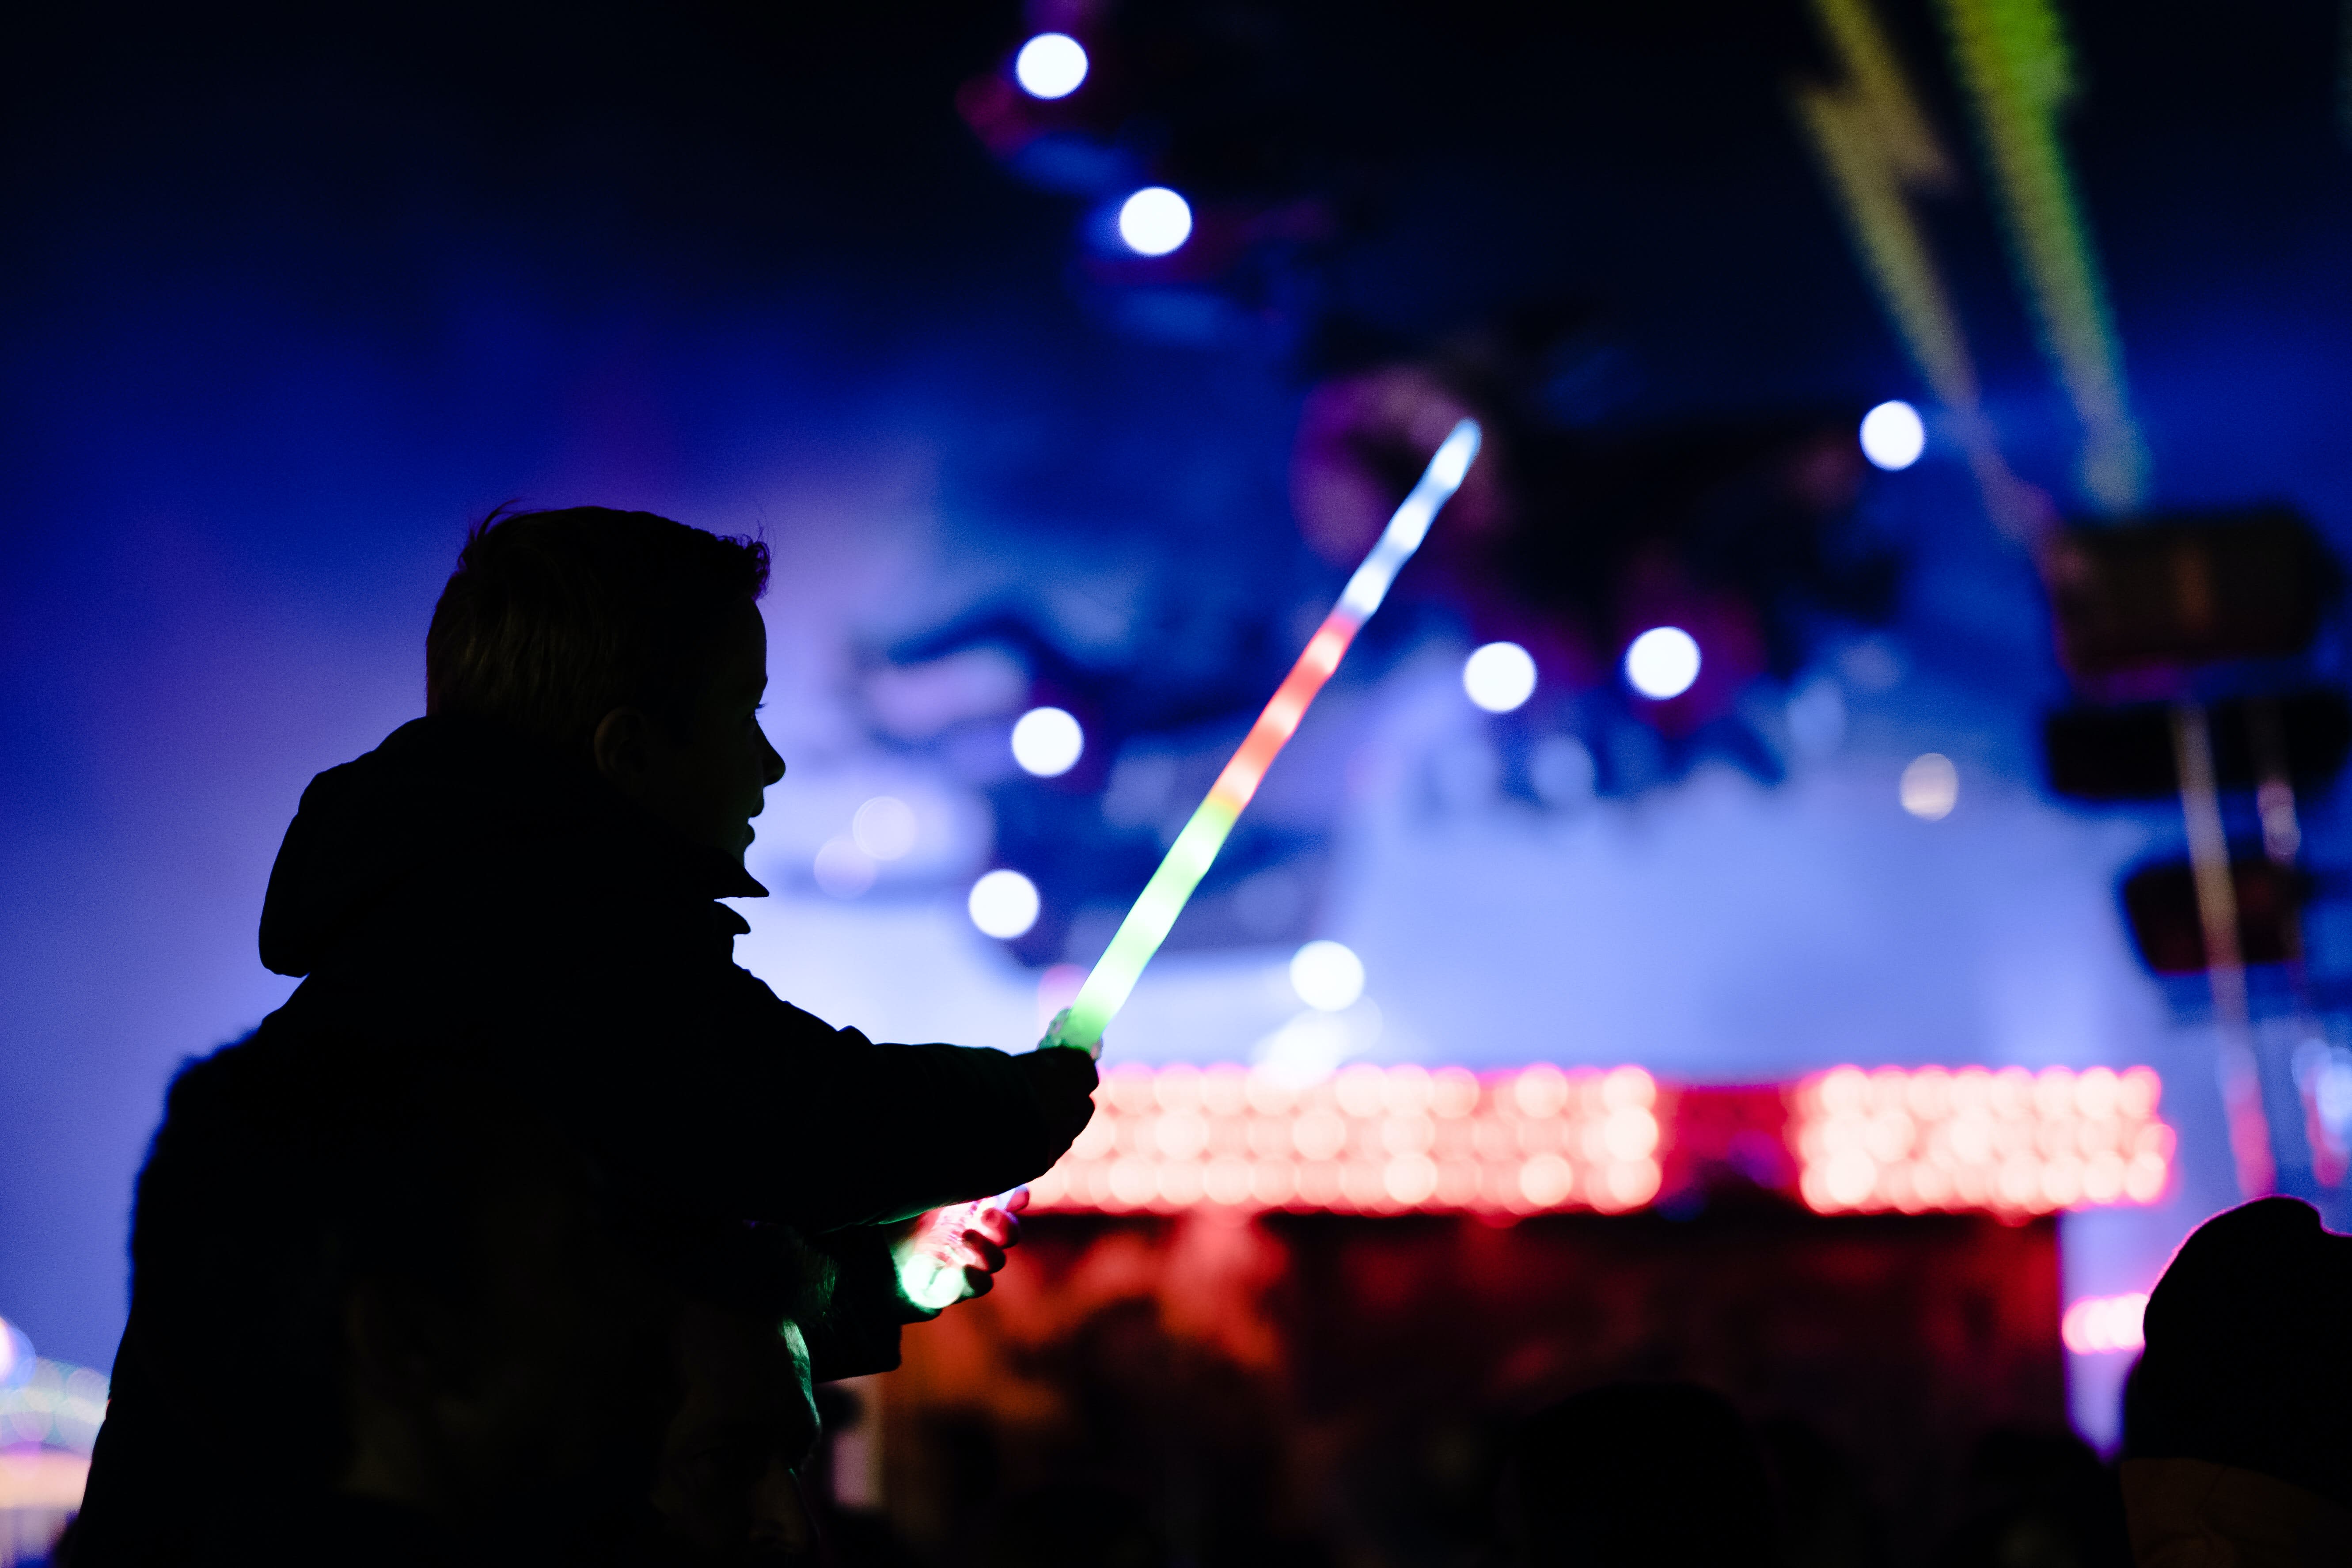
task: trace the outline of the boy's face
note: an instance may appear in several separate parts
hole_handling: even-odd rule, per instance
[[[705,667],[683,739],[669,727],[625,709],[608,716],[597,740],[598,766],[627,795],[687,837],[740,860],[755,837],[750,821],[762,810],[765,788],[783,777],[785,763],[764,737],[757,717],[766,683],[766,640],[763,622],[755,605],[746,598],[723,616],[706,646]],[[605,732],[629,715],[610,740]]]

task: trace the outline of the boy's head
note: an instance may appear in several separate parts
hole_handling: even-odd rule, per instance
[[[595,768],[625,795],[689,837],[740,858],[750,844],[765,787],[782,776],[783,763],[761,733],[756,716],[765,684],[765,631],[755,604],[766,585],[770,555],[758,541],[723,538],[649,513],[578,508],[492,515],[472,530],[432,619],[426,647],[428,712],[485,720],[529,736]]]

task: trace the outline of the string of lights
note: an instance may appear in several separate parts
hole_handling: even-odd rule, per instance
[[[1968,458],[1988,514],[2003,533],[2026,538],[2041,520],[2041,510],[2001,458],[1991,424],[1982,412],[1977,373],[1947,286],[1908,198],[1913,194],[1948,190],[1957,182],[1954,165],[1938,142],[1885,36],[1865,0],[1815,0],[1815,12],[1842,68],[1843,80],[1834,86],[1807,85],[1794,90],[1794,108],[1843,212],[1856,251],[1906,351],[1948,416],[1954,435]]]
[[[1971,100],[2003,217],[2046,351],[2084,430],[2080,476],[2085,491],[2105,511],[2128,512],[2142,500],[2147,453],[2128,407],[2120,352],[2098,267],[2057,129],[2057,118],[2075,90],[2072,61],[2058,16],[2047,0],[1943,0],[1956,62]]]
[[[1752,1100],[1755,1092],[1662,1085],[1638,1067],[1565,1068],[1547,1064],[1480,1075],[1460,1068],[1356,1065],[1306,1084],[1265,1068],[1121,1065],[1106,1073],[1094,1120],[1063,1160],[1031,1186],[1034,1210],[1171,1213],[1198,1206],[1342,1213],[1461,1212],[1513,1215],[1584,1210],[1611,1214],[1649,1206],[1697,1163],[1716,1098]],[[1778,1100],[1776,1135],[1792,1158],[1791,1194],[1817,1213],[1980,1212],[2013,1216],[2158,1201],[2168,1185],[2175,1132],[2157,1116],[2162,1084],[2151,1068],[1839,1068],[1766,1094]]]

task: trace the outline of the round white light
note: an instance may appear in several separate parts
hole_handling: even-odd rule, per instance
[[[1043,707],[1025,712],[1012,729],[1011,747],[1017,764],[1034,776],[1054,777],[1067,772],[1079,760],[1084,749],[1084,732],[1075,717],[1060,708]]]
[[[1136,190],[1120,206],[1117,225],[1122,241],[1133,251],[1146,257],[1165,256],[1182,247],[1192,232],[1193,221],[1190,205],[1179,193],[1160,185]]]
[[[1496,713],[1508,712],[1527,702],[1537,686],[1537,668],[1531,656],[1519,645],[1507,641],[1486,644],[1473,652],[1465,662],[1463,673],[1464,687],[1471,701],[1482,710]]]
[[[1867,459],[1879,468],[1891,471],[1905,469],[1916,462],[1925,450],[1926,432],[1919,414],[1909,403],[1895,399],[1874,406],[1864,416],[1859,432],[1860,445]]]
[[[1365,983],[1365,971],[1360,959],[1350,949],[1332,940],[1316,940],[1304,944],[1295,954],[1290,964],[1290,982],[1302,1001],[1318,1011],[1334,1012],[1348,1008],[1361,996]]]
[[[1927,821],[1938,820],[1949,815],[1956,805],[1960,785],[1954,763],[1942,754],[1931,752],[1917,757],[1904,769],[1899,786],[1899,796],[1903,808],[1911,815]]]
[[[877,862],[901,858],[914,847],[918,833],[918,823],[914,812],[906,803],[891,795],[873,796],[860,806],[853,817],[852,835],[857,847]]]
[[[1675,626],[1661,626],[1643,632],[1630,644],[1622,665],[1629,683],[1643,697],[1662,700],[1677,696],[1687,690],[1696,679],[1702,664],[1700,647],[1687,632]]]
[[[1066,97],[1084,82],[1090,65],[1084,47],[1074,38],[1063,33],[1050,32],[1033,37],[1020,49],[1014,62],[1014,76],[1021,88],[1034,98],[1051,100]]]
[[[1040,909],[1040,898],[1034,884],[1020,872],[999,868],[983,875],[971,888],[968,900],[968,910],[976,927],[988,936],[1008,941],[1023,935],[1035,923]]]
[[[874,860],[861,847],[849,839],[836,837],[826,841],[815,854],[813,874],[821,888],[833,896],[845,899],[858,897],[873,885],[877,871]]]

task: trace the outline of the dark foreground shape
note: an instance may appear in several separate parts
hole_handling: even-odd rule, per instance
[[[2298,1200],[2268,1197],[2210,1220],[2187,1241],[2153,1294],[2146,1316],[2147,1351],[2127,1391],[2122,1483],[2138,1561],[2179,1568],[2241,1562],[2288,1564],[2352,1562],[2352,1436],[2343,1414],[2352,1404],[2352,1238],[2325,1231],[2315,1210]]]
[[[1756,1441],[1746,1423],[1724,1397],[1692,1384],[1622,1384],[1576,1395],[1532,1417],[1516,1443],[1504,1522],[1524,1568],[1670,1568],[1769,1563],[1777,1552],[1777,1523],[1770,1482]]]

